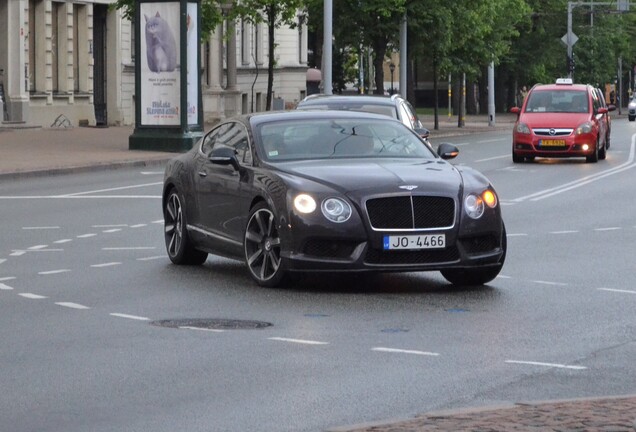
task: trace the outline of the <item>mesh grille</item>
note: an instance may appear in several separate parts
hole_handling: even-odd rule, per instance
[[[349,258],[353,252],[357,244],[352,242],[343,242],[333,239],[325,240],[327,239],[311,239],[304,244],[303,253],[310,256],[325,258]]]
[[[453,225],[455,213],[455,203],[452,198],[427,196],[401,196],[397,197],[391,197],[371,199],[366,202],[366,207],[372,227],[376,229],[424,229],[449,227]]]
[[[386,251],[375,249],[369,249],[367,253],[365,261],[369,264],[404,265],[411,264],[425,264],[444,263],[456,261],[460,258],[457,248],[453,246],[442,250],[395,251]]]
[[[462,244],[466,250],[468,254],[484,253],[494,251],[499,245],[497,239],[494,235],[488,235],[484,236],[481,236],[463,239],[461,239]]]

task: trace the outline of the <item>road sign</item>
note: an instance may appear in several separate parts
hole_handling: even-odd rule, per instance
[[[579,38],[572,32],[570,35],[570,42],[572,46],[577,42]],[[566,33],[561,39],[561,40],[567,47],[568,43],[568,38]]]

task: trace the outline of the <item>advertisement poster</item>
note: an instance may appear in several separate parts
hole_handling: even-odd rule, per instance
[[[180,81],[179,18],[180,6],[178,2],[157,2],[155,3],[140,3],[141,10],[140,53],[138,57],[141,64],[141,125],[180,125]]]
[[[188,55],[187,64],[187,101],[188,105],[187,110],[187,120],[189,125],[194,125],[198,124],[199,105],[199,100],[198,95],[199,91],[198,74],[198,51],[199,47],[198,38],[198,28],[197,3],[187,3],[187,51]]]

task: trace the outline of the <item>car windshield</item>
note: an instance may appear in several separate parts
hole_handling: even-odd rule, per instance
[[[525,111],[526,113],[544,112],[584,113],[589,111],[589,105],[588,96],[586,91],[565,90],[534,90],[529,96]]]
[[[307,160],[331,158],[370,158],[397,157],[434,159],[437,155],[417,135],[400,123],[392,120],[382,121],[376,118],[338,119],[308,119],[304,118],[261,124],[256,130],[257,141],[262,147],[261,153],[267,161]]]
[[[314,103],[301,105],[296,109],[305,110],[342,110],[374,113],[387,116],[396,119],[397,117],[397,112],[395,106],[391,105],[385,105],[365,103],[366,104],[346,102],[348,103],[337,103],[331,102],[329,103]]]

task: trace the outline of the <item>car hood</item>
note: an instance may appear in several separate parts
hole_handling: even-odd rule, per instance
[[[526,113],[520,117],[519,121],[525,123],[531,128],[540,128],[544,127],[559,128],[575,128],[579,126],[583,123],[590,120],[590,113]]]
[[[369,195],[404,193],[411,190],[415,193],[431,192],[431,194],[457,197],[462,187],[462,176],[454,166],[438,159],[433,160],[421,159],[393,159],[377,160],[358,160],[353,163],[349,160],[308,161],[299,163],[288,164],[284,169],[289,174],[319,183],[354,198],[359,198]]]

